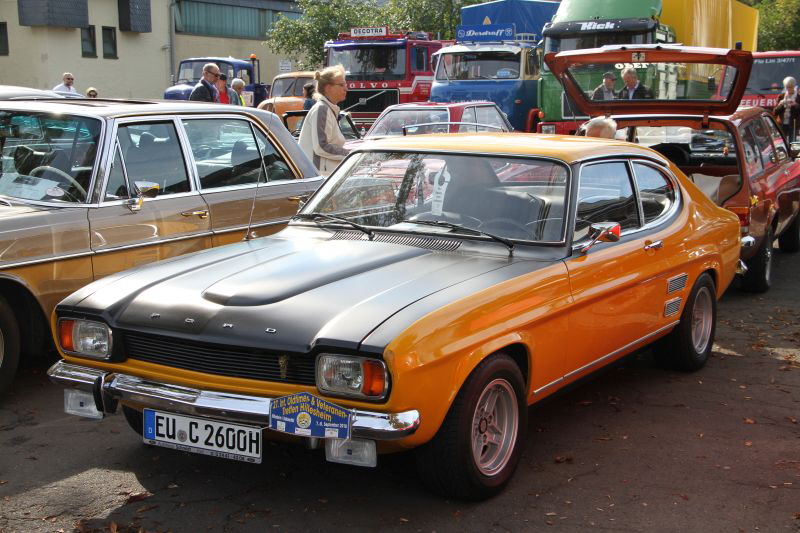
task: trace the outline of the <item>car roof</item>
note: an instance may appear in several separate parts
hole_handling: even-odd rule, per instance
[[[752,52],[753,58],[775,57],[800,56],[800,50],[784,50],[782,51],[768,51]]]
[[[293,72],[285,73],[277,75],[272,79],[296,78],[294,77],[315,77],[315,71],[297,71]]]
[[[181,62],[190,61],[197,61],[214,62],[212,63],[220,62],[224,62],[232,64],[236,64],[241,66],[245,64],[251,65],[250,61],[245,59],[241,59],[232,57],[212,57],[208,56],[206,57],[196,57],[188,58],[181,60]]]
[[[172,100],[157,101],[153,100],[80,99],[71,99],[55,98],[51,100],[21,101],[10,101],[2,102],[2,110],[14,110],[73,114],[95,116],[99,118],[110,118],[136,115],[161,114],[198,113],[224,113],[248,111],[253,109],[244,107],[201,102]]]
[[[518,133],[455,133],[446,135],[419,135],[387,137],[365,142],[358,150],[432,151],[437,152],[463,152],[487,154],[548,157],[571,163],[591,158],[627,155],[641,156],[667,163],[662,155],[646,147],[626,142],[607,139],[573,136]]]
[[[30,96],[31,97],[48,97],[57,98],[61,95],[53,91],[20,86],[6,85],[0,85],[0,99],[19,98]]]
[[[408,109],[416,109],[439,108],[443,107],[454,108],[481,105],[488,105],[495,106],[496,104],[490,101],[468,101],[464,102],[423,102],[409,103],[395,104],[386,108],[387,110]]]
[[[614,114],[610,117],[616,120],[703,120],[706,116],[695,114],[677,114],[655,113],[642,113],[640,114]],[[736,122],[748,119],[754,116],[760,115],[766,112],[762,107],[744,107],[739,109],[734,113],[730,115],[713,115],[707,118],[714,120]]]

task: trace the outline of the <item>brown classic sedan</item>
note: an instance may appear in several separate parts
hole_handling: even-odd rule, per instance
[[[139,265],[253,237],[275,233],[296,213],[299,201],[318,187],[322,179],[275,114],[247,108],[206,104],[68,100],[4,103],[0,111],[0,391],[9,387],[22,354],[39,354],[49,346],[48,318],[56,303],[75,290],[106,275]]]

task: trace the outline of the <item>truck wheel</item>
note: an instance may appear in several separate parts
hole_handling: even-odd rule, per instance
[[[770,289],[771,281],[771,275],[773,256],[773,236],[771,226],[767,226],[764,236],[762,244],[755,256],[754,256],[746,262],[748,269],[747,273],[743,276],[741,286],[744,291],[756,293],[763,293]]]
[[[658,342],[655,347],[656,358],[661,365],[665,367],[683,371],[694,371],[700,369],[706,364],[711,352],[715,335],[716,321],[716,294],[714,282],[708,273],[704,273],[698,278],[693,287],[680,318],[680,323],[665,337]]]
[[[143,413],[133,408],[123,405],[122,409],[124,417],[131,428],[135,431],[141,436],[143,435]]]
[[[778,238],[780,251],[788,253],[795,253],[800,251],[800,212],[795,217],[793,221]]]
[[[20,354],[20,336],[18,323],[14,314],[4,297],[0,296],[0,395],[9,389],[18,367]]]
[[[464,500],[477,501],[486,499],[500,492],[509,481],[518,464],[527,431],[527,409],[524,380],[517,364],[506,354],[498,354],[483,361],[471,374],[457,395],[442,425],[433,439],[417,451],[417,466],[423,482],[433,491],[444,496]]]

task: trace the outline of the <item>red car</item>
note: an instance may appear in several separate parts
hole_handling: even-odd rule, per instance
[[[770,287],[773,246],[775,238],[783,252],[797,252],[800,248],[800,164],[797,151],[790,147],[771,115],[762,108],[737,109],[748,81],[753,59],[750,51],[659,45],[646,46],[616,46],[547,54],[545,60],[580,109],[589,116],[610,116],[617,122],[617,138],[648,146],[666,158],[717,204],[727,208],[739,216],[743,240],[742,257],[748,268],[742,279],[742,288],[752,292],[764,292]],[[625,77],[637,83],[628,93],[621,86],[615,89],[629,97],[610,100],[591,100],[594,83],[601,72],[616,71],[618,80]]]

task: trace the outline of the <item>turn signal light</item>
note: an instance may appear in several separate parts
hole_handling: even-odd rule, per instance
[[[73,335],[75,320],[69,319],[61,319],[58,323],[59,337],[60,345],[63,350],[69,352],[75,352]]]
[[[386,377],[383,364],[377,361],[365,360],[362,364],[364,377],[362,387],[362,394],[369,397],[379,397],[383,395],[386,389]]]

